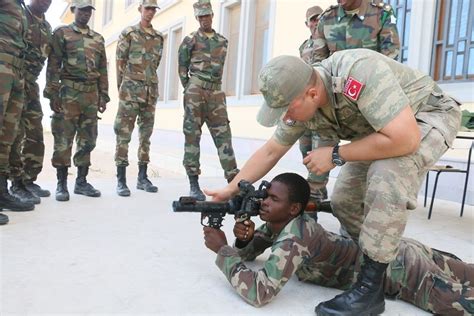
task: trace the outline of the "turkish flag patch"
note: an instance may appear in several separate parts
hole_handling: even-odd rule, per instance
[[[351,77],[349,77],[346,82],[344,89],[343,94],[349,98],[354,101],[357,101],[363,88],[364,84]]]

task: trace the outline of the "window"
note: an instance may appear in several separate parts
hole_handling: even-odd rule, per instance
[[[112,0],[104,0],[104,7],[103,20],[103,24],[104,26],[108,24],[112,20],[113,4]]]
[[[397,17],[397,28],[399,33],[400,41],[400,52],[398,60],[401,62],[406,64],[408,59],[408,47],[410,32],[410,26],[412,6],[412,0],[390,0],[389,3],[393,8],[395,12],[395,16]]]
[[[435,31],[433,45],[433,55],[431,69],[431,75],[436,81],[443,82],[452,82],[462,80],[470,80],[474,79],[474,25],[473,21],[474,11],[474,2],[467,0],[439,0],[437,3],[437,9],[435,21]]]
[[[179,46],[182,41],[182,28],[180,27],[172,31],[172,35],[170,39],[170,52],[169,69],[167,81],[168,85],[167,89],[168,95],[168,100],[178,100],[179,96],[180,81],[178,74],[178,54],[177,54]]]
[[[228,22],[228,35],[226,36],[228,40],[228,47],[224,73],[223,78],[224,90],[227,96],[236,96],[237,76],[238,52],[240,26],[241,6],[240,2],[233,5],[226,8],[227,12]]]
[[[249,75],[249,78],[251,75],[251,85],[250,94],[260,94],[258,83],[258,75],[263,65],[268,61],[269,49],[269,12],[270,0],[257,0],[255,3],[255,30],[252,53],[252,69]]]
[[[125,0],[125,8],[127,8],[136,2],[138,1],[136,0]]]

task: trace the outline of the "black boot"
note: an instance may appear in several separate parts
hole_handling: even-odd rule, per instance
[[[371,259],[366,255],[364,255],[364,262],[362,266],[356,282],[350,289],[330,300],[319,304],[315,309],[316,314],[320,316],[339,315],[337,316],[355,315],[362,316],[377,315],[383,313],[385,309],[384,294],[384,278],[386,269],[388,264],[376,262]]]
[[[158,188],[151,183],[147,176],[147,165],[145,164],[141,164],[143,165],[139,165],[139,170],[137,182],[137,189],[144,190],[147,192],[158,192]]]
[[[202,191],[201,192],[200,186],[198,180],[198,175],[193,175],[195,176],[190,175],[189,177],[190,187],[190,196],[195,198],[196,200],[201,201],[205,201],[206,199],[206,197]]]
[[[7,180],[4,175],[0,175],[0,209],[5,210],[16,211],[20,212],[25,211],[30,211],[34,209],[34,204],[29,202],[22,202],[17,199],[9,194],[7,186]]]
[[[75,184],[74,193],[91,197],[99,197],[101,196],[101,192],[93,187],[90,183],[87,182],[86,178],[88,174],[89,167],[87,166],[78,166],[77,169],[77,176]]]
[[[119,196],[130,196],[130,191],[126,183],[126,166],[117,166],[117,178],[118,182],[117,183],[117,187],[116,191]]]
[[[67,184],[68,167],[57,167],[57,181],[58,179],[57,186],[55,196],[56,200],[59,201],[69,201],[70,196],[68,191]]]
[[[24,186],[25,184],[26,189],[34,194],[39,197],[48,197],[51,195],[50,191],[42,188],[37,184],[36,185],[33,181],[29,180],[30,181],[24,181]]]
[[[10,188],[10,194],[20,201],[23,202],[27,202],[35,204],[39,204],[41,201],[41,199],[26,188],[21,178],[16,178],[12,180],[12,184]]]
[[[4,225],[8,223],[9,221],[9,220],[8,216],[0,213],[0,225]]]

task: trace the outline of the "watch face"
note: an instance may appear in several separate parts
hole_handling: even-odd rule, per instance
[[[345,162],[343,160],[336,158],[335,157],[332,161],[336,166],[340,166],[344,165]]]

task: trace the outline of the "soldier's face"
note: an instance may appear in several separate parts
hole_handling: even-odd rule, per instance
[[[151,22],[153,18],[156,13],[156,8],[154,7],[145,7],[141,6],[140,5],[139,10],[141,14],[141,20],[149,23]]]
[[[34,11],[43,14],[48,10],[51,4],[52,0],[31,0],[30,2],[30,6],[33,10]]]
[[[354,10],[360,7],[362,0],[337,0],[338,4],[340,4],[344,9],[345,10]]]
[[[267,189],[268,197],[263,200],[261,204],[260,217],[262,220],[273,224],[285,224],[293,217],[290,211],[293,208],[299,208],[297,203],[293,203],[289,201],[289,194],[287,186],[284,184],[276,181],[272,181],[271,186]]]
[[[316,105],[315,107],[314,100],[310,97],[312,96],[305,93],[299,96],[292,101],[288,107],[288,109],[283,119],[285,121],[289,121],[304,122],[308,121],[313,118],[316,110]]]
[[[213,17],[210,13],[209,15],[198,16],[197,18],[198,22],[199,20],[200,28],[206,32],[208,32],[212,31],[212,21]]]
[[[76,8],[74,9],[75,19],[76,24],[83,26],[87,25],[91,17],[92,13],[92,7],[87,7],[83,8]]]
[[[314,34],[316,30],[319,20],[319,15],[315,15],[317,16],[313,16],[309,21],[310,22],[306,22],[306,26],[310,29],[311,34]]]

